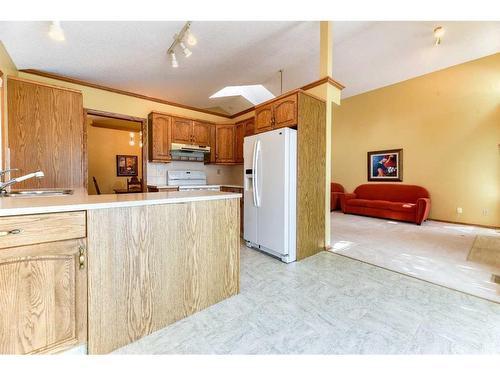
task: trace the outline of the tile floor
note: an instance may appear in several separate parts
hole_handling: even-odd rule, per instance
[[[268,256],[242,246],[241,259],[241,293],[114,352],[120,354],[353,354],[461,354],[500,353],[500,305],[328,252],[323,252],[300,262],[286,265]]]
[[[467,261],[467,257],[477,234],[500,237],[500,232],[493,229],[428,221],[419,226],[414,224],[333,212],[331,216],[331,237],[332,251],[385,268],[406,274],[500,303],[500,285],[491,281],[492,273],[500,274],[500,269]]]

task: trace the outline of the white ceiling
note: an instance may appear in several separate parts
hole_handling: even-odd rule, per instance
[[[183,22],[174,21],[156,22],[61,22],[67,39],[59,44],[47,36],[49,22],[0,22],[0,37],[18,69],[38,69],[202,108],[220,108],[229,113],[236,113],[253,105],[241,97],[208,99],[211,95],[225,86],[262,84],[276,95],[280,94],[279,69],[283,69],[283,92],[319,79],[319,22],[193,22],[192,29],[199,43],[191,48],[194,54],[188,59],[177,53],[180,67],[176,69],[170,67],[166,51],[172,40],[172,36],[182,28]],[[381,22],[335,21],[333,53],[334,58],[333,77],[346,86],[344,98],[477,58],[500,52],[500,22]],[[432,29],[438,25],[444,26],[446,31],[441,46],[434,47]]]

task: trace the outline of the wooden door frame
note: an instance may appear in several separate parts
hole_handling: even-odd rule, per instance
[[[88,190],[88,162],[87,131],[86,120],[88,115],[94,115],[104,117],[137,122],[141,123],[142,141],[143,146],[141,154],[142,164],[142,170],[143,192],[147,192],[147,177],[148,133],[147,119],[143,118],[126,115],[104,111],[87,108],[84,108],[84,170],[84,174],[86,177],[85,181],[87,190]]]
[[[0,169],[7,169],[6,157],[7,153],[6,151],[7,145],[7,129],[6,123],[7,123],[4,119],[6,115],[5,110],[4,102],[5,98],[5,94],[4,94],[6,82],[5,81],[4,74],[0,69],[0,78],[2,82],[0,86],[0,121],[1,141],[1,145],[2,149],[1,154],[2,160]]]

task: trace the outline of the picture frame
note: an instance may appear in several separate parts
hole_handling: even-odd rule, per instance
[[[116,173],[117,177],[123,177],[138,176],[138,156],[134,155],[116,155]]]
[[[403,181],[403,149],[392,149],[390,150],[383,150],[367,152],[367,177],[368,181],[389,182],[399,182]]]

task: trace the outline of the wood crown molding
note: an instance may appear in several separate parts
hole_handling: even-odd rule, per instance
[[[173,102],[162,99],[110,87],[82,80],[34,69],[22,69],[20,72],[31,74],[53,79],[84,86],[111,92],[168,105],[181,108],[212,115],[224,118],[233,119],[255,110],[256,105],[232,115],[225,114],[191,106]],[[301,90],[305,91],[325,83],[328,83],[336,87],[341,90],[346,87],[336,81],[332,77],[327,76],[304,86],[298,89],[292,90],[278,97],[277,98],[291,94],[294,91]],[[65,88],[57,87],[63,89]]]
[[[221,117],[226,118],[231,118],[229,115],[204,109],[182,104],[173,102],[158,98],[140,94],[124,90],[114,88],[90,82],[65,76],[34,69],[22,69],[20,72],[31,74],[75,84],[102,90],[128,96],[151,101],[172,106]]]

